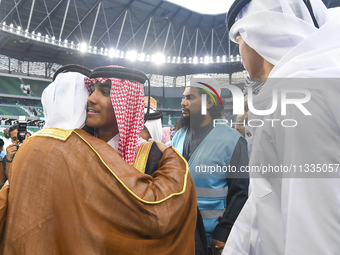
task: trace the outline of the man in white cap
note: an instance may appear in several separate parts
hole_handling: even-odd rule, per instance
[[[202,216],[205,230],[206,236],[199,235],[201,240],[207,238],[207,244],[211,254],[220,254],[227,239],[234,222],[248,197],[248,185],[249,181],[247,173],[240,173],[240,168],[248,165],[247,143],[245,139],[234,129],[224,124],[218,124],[214,127],[215,123],[214,119],[220,119],[223,108],[223,104],[219,94],[221,90],[217,81],[210,76],[200,75],[192,77],[183,94],[182,109],[183,115],[177,124],[177,131],[172,141],[172,145],[179,151],[188,162],[190,172],[193,177],[197,193],[198,207]],[[206,114],[201,114],[203,108]],[[196,245],[197,250],[201,249]],[[232,168],[232,172],[227,170]]]
[[[10,199],[7,207],[8,184],[0,190],[0,227],[3,234],[0,245],[0,254],[128,254],[194,254],[194,236],[196,213],[196,194],[192,180],[189,175],[187,164],[178,153],[170,148],[164,151],[157,170],[153,176],[141,173],[123,159],[110,145],[78,128],[84,127],[91,81],[84,75],[72,71],[58,74],[55,80],[43,92],[42,101],[46,118],[46,127],[33,135],[22,145],[11,165],[10,186]],[[106,87],[100,85],[102,97],[106,96]]]
[[[340,230],[340,188],[339,169],[340,155],[338,151],[340,142],[339,87],[339,79],[328,78],[340,78],[340,32],[340,21],[338,17],[332,18],[321,0],[254,0],[250,1],[238,0],[232,6],[227,17],[231,40],[238,43],[243,63],[251,79],[262,80],[265,84],[252,103],[248,100],[251,120],[261,110],[263,114],[255,119],[262,119],[265,124],[256,128],[250,164],[250,169],[277,169],[273,172],[268,171],[250,172],[252,192],[236,222],[223,252],[226,255],[255,254],[264,255],[283,255],[337,254],[340,249],[338,237]],[[286,119],[294,122],[294,125],[273,125],[265,119],[282,121]],[[275,98],[277,94],[281,99],[280,105]]]

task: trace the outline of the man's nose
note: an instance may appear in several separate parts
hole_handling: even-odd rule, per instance
[[[87,102],[88,100],[88,104],[89,103],[95,104],[97,101],[97,94],[95,90],[88,98]]]

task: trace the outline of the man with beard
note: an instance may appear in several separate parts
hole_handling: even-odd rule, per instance
[[[247,143],[244,138],[235,130],[224,124],[219,124],[214,127],[214,119],[220,119],[223,108],[222,101],[207,95],[212,94],[199,86],[202,84],[214,91],[219,90],[217,81],[210,76],[198,75],[193,77],[185,90],[183,94],[182,109],[183,117],[177,122],[177,132],[173,139],[172,144],[183,156],[188,162],[189,166],[189,170],[194,180],[198,199],[198,207],[202,216],[210,254],[221,254],[223,248],[234,222],[248,197],[248,187],[249,181],[247,173],[240,173],[240,167],[248,165]],[[202,101],[206,97],[206,115],[201,114]],[[233,169],[231,172],[226,169]]]

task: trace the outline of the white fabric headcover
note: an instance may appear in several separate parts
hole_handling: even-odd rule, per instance
[[[145,125],[149,132],[151,137],[154,141],[158,141],[161,142],[162,138],[162,125],[161,118],[153,120],[147,120],[144,125]],[[154,113],[155,111],[150,109],[150,113]],[[146,113],[147,109],[144,109],[144,113]]]
[[[85,125],[86,115],[87,100],[89,96],[89,93],[85,85],[84,79],[86,76],[76,72],[69,72],[65,73],[60,73],[52,83],[48,85],[44,91],[43,91],[41,100],[42,102],[45,118],[45,127],[52,127],[66,129],[82,128]]]
[[[243,40],[260,55],[269,62],[274,65],[285,55],[297,45],[317,30],[314,24],[308,9],[302,0],[252,0],[249,4],[244,7],[237,17],[235,24],[231,27],[229,35],[231,40],[235,42],[235,38],[238,32],[242,36]],[[321,0],[311,0],[313,12],[320,27],[328,20],[329,16],[326,7]]]

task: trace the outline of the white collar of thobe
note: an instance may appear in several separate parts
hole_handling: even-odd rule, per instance
[[[116,135],[107,142],[111,147],[117,151],[118,151],[119,137],[119,133]]]

